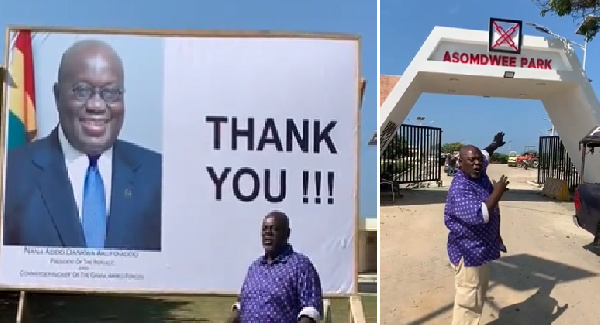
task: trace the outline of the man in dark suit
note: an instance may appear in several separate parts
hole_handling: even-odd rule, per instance
[[[161,247],[161,194],[162,158],[160,154],[127,142],[117,139],[123,124],[125,109],[123,96],[124,72],[122,61],[116,52],[106,43],[93,40],[78,41],[63,54],[58,73],[58,80],[54,85],[53,90],[60,124],[46,137],[8,152],[6,171],[3,232],[5,245],[36,246],[159,251]]]

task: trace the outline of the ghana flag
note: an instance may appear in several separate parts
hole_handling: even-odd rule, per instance
[[[9,110],[8,131],[8,149],[20,146],[35,139],[37,131],[35,112],[35,93],[34,72],[32,48],[32,39],[30,31],[18,31],[16,37],[12,50],[11,57],[11,62],[8,70],[13,81],[13,85],[8,87],[8,106]]]

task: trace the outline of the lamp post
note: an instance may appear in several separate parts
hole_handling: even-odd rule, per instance
[[[507,142],[508,148],[509,154],[511,150],[511,146],[512,140],[511,140]]]
[[[549,118],[545,118],[543,119],[551,123],[551,129],[548,131],[550,131],[550,135],[553,136],[555,135],[555,127],[551,120]]]
[[[584,47],[587,48],[587,46],[589,39],[589,31],[587,27],[593,25],[597,24],[598,22],[599,17],[594,15],[588,15],[580,24],[575,32],[575,34],[579,35],[584,36]],[[587,52],[584,49],[583,64],[583,68],[585,72],[586,56]]]
[[[418,122],[419,120],[419,126],[422,126],[423,122],[425,119],[425,117],[421,116],[419,116],[415,119],[417,119]]]
[[[585,73],[586,67],[587,49],[588,39],[582,27],[587,23],[589,23],[590,19],[598,19],[594,16],[588,16],[581,24],[576,32],[576,34],[585,36],[584,45],[572,41],[564,37],[554,33],[548,28],[539,24],[530,22],[526,23],[528,25],[534,27],[537,31],[545,34],[550,35],[560,40],[565,43],[577,46],[582,49],[583,53],[582,68]]]

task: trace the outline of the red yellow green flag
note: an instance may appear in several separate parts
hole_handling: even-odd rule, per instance
[[[8,149],[20,146],[35,139],[37,132],[35,110],[35,91],[34,72],[31,31],[23,30],[17,32],[16,38],[12,48],[11,61],[8,71],[13,84],[8,86],[8,106],[9,112],[8,135]]]

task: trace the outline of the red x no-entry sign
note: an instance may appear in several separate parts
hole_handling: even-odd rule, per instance
[[[499,52],[515,54],[520,54],[522,42],[522,21],[518,20],[513,20],[494,18],[490,18],[489,29],[489,41],[488,50],[491,52]]]

